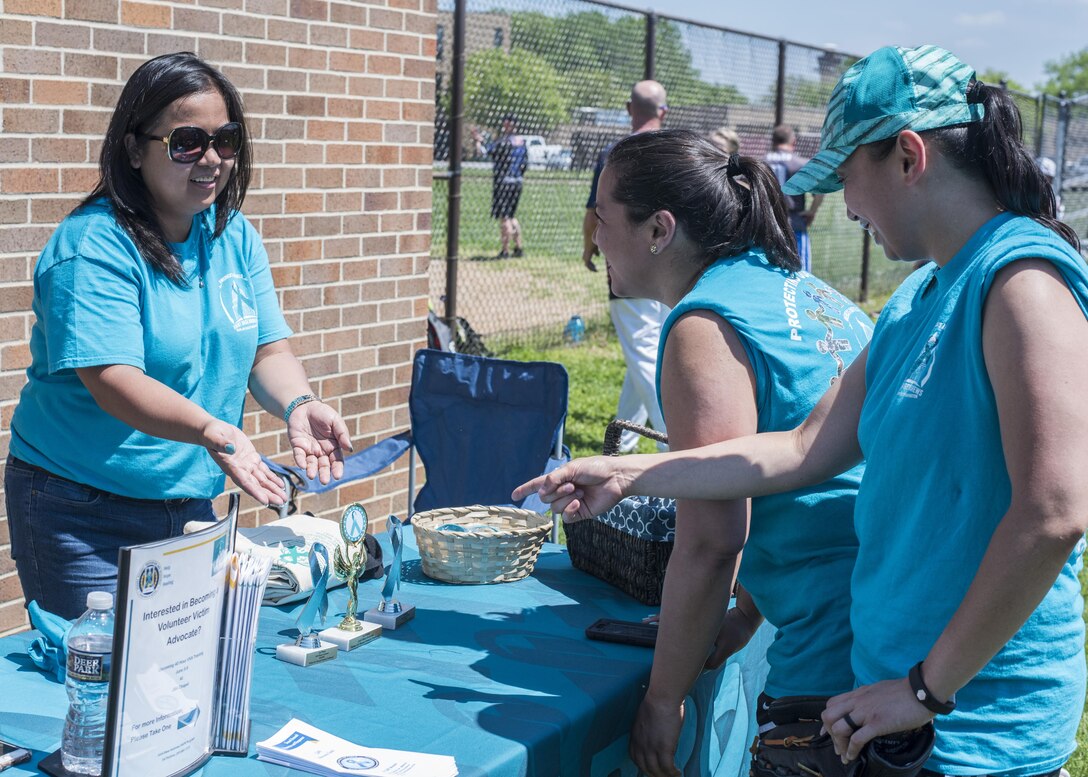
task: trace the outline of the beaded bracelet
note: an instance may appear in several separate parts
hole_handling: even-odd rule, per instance
[[[285,411],[283,416],[285,422],[289,422],[289,418],[294,410],[301,405],[311,402],[320,401],[318,397],[312,393],[308,393],[299,396],[290,402]]]

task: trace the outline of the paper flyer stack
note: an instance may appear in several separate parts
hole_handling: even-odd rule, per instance
[[[296,719],[292,720],[269,739],[256,743],[258,759],[279,765],[330,777],[342,775],[355,775],[359,777],[384,777],[388,775],[424,777],[456,777],[458,771],[453,757],[385,749],[364,747],[334,736]]]

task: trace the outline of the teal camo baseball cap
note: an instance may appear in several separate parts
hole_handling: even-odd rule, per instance
[[[832,91],[821,133],[820,151],[782,186],[786,194],[829,193],[842,189],[835,171],[858,146],[892,137],[906,129],[921,131],[979,121],[985,113],[981,103],[968,103],[967,90],[976,72],[945,49],[925,44],[916,48],[884,47],[857,62],[844,73]]]

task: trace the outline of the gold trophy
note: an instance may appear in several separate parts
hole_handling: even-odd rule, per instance
[[[334,550],[334,570],[337,576],[345,581],[349,594],[345,618],[335,627],[321,631],[321,638],[335,644],[343,651],[350,651],[377,638],[381,633],[381,625],[366,623],[356,618],[358,606],[357,585],[366,565],[367,557],[364,540],[368,519],[365,509],[357,503],[353,503],[344,510],[339,524],[344,546],[337,545]]]

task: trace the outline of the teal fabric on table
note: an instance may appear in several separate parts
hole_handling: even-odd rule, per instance
[[[262,608],[254,667],[250,750],[248,758],[215,757],[199,773],[208,776],[289,775],[289,769],[256,761],[254,745],[294,717],[361,745],[453,755],[461,777],[527,777],[636,775],[627,755],[627,735],[650,672],[652,650],[587,640],[583,629],[600,616],[634,620],[649,614],[649,609],[595,578],[573,569],[563,548],[546,544],[532,576],[514,583],[465,586],[437,583],[422,575],[412,532],[405,532],[404,575],[398,598],[417,607],[415,620],[367,645],[308,669],[275,660],[275,645],[294,639],[298,607]],[[739,777],[748,773],[748,747],[755,733],[753,703],[767,673],[763,657],[772,632],[766,625],[743,653],[730,660],[720,672],[703,674],[687,700],[689,722],[682,738],[685,775]],[[26,632],[0,640],[0,738],[34,748],[34,759],[4,774],[34,775],[36,762],[58,747],[66,705],[64,687],[36,671],[24,650],[36,633]],[[368,581],[359,585],[360,611],[373,607],[380,598],[381,581]],[[345,610],[346,589],[330,592],[330,624],[334,625]],[[387,535],[379,536],[386,558],[392,557]]]

